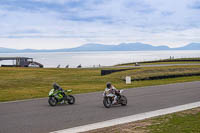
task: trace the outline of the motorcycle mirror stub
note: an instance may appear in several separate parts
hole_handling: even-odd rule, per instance
[[[125,80],[126,78],[126,84],[131,84],[131,76],[126,76]]]

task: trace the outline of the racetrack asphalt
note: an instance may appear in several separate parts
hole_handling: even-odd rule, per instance
[[[102,92],[97,92],[93,93],[83,94],[74,95],[76,99],[75,105],[61,105],[54,107],[48,106],[48,98],[40,99],[29,100],[14,102],[10,102],[0,103],[0,133],[45,133],[68,128],[99,122],[103,121],[122,117],[156,110],[190,103],[200,101],[200,81],[191,82],[172,84],[155,86],[135,88],[128,89],[124,91],[124,95],[128,98],[128,106],[113,106],[112,108],[108,109],[103,106],[102,99]]]
[[[183,64],[149,64],[151,65],[146,64],[142,64],[138,66],[133,65],[135,64],[131,65],[127,65],[119,66],[115,66],[113,67],[120,68],[127,68],[125,67],[129,68],[142,67],[155,67],[170,66],[187,66],[200,65],[200,63],[185,63]]]

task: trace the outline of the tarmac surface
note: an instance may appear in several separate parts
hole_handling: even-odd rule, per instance
[[[124,68],[125,67],[126,69],[126,67],[130,68],[134,67],[132,68],[139,67],[156,67],[169,66],[187,66],[200,65],[200,63],[188,63],[180,64],[176,63],[178,64],[152,64],[148,65],[144,64],[138,66],[132,65],[117,66],[114,67],[121,68],[121,67]]]
[[[200,101],[200,80],[195,82],[191,82],[172,84],[155,86],[135,88],[128,89],[124,91],[124,95],[128,98],[128,106],[114,106],[109,109],[105,108],[102,102],[103,98],[102,96],[102,92],[98,92],[85,94],[74,95],[76,99],[76,103],[73,105],[59,105],[55,107],[48,106],[48,99],[46,98],[30,100],[11,102],[0,103],[0,133],[45,133],[74,127],[89,124],[122,117],[156,110]]]

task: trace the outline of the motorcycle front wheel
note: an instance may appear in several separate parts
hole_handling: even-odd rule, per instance
[[[112,101],[107,97],[105,97],[103,101],[103,103],[106,108],[110,108],[112,104]]]
[[[56,106],[57,102],[56,98],[54,97],[49,97],[48,102],[50,106]]]
[[[75,97],[71,95],[67,96],[69,97],[68,102],[68,104],[74,104],[75,102]]]

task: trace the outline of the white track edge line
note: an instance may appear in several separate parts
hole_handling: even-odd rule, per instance
[[[147,112],[134,115],[123,117],[115,119],[105,121],[91,124],[75,127],[61,130],[50,132],[53,133],[75,133],[84,132],[96,129],[108,127],[120,124],[122,124],[136,121],[158,116],[163,115],[164,115],[181,111],[198,107],[200,107],[200,101],[198,102],[197,102],[181,105],[173,107],[171,107],[154,111]]]

